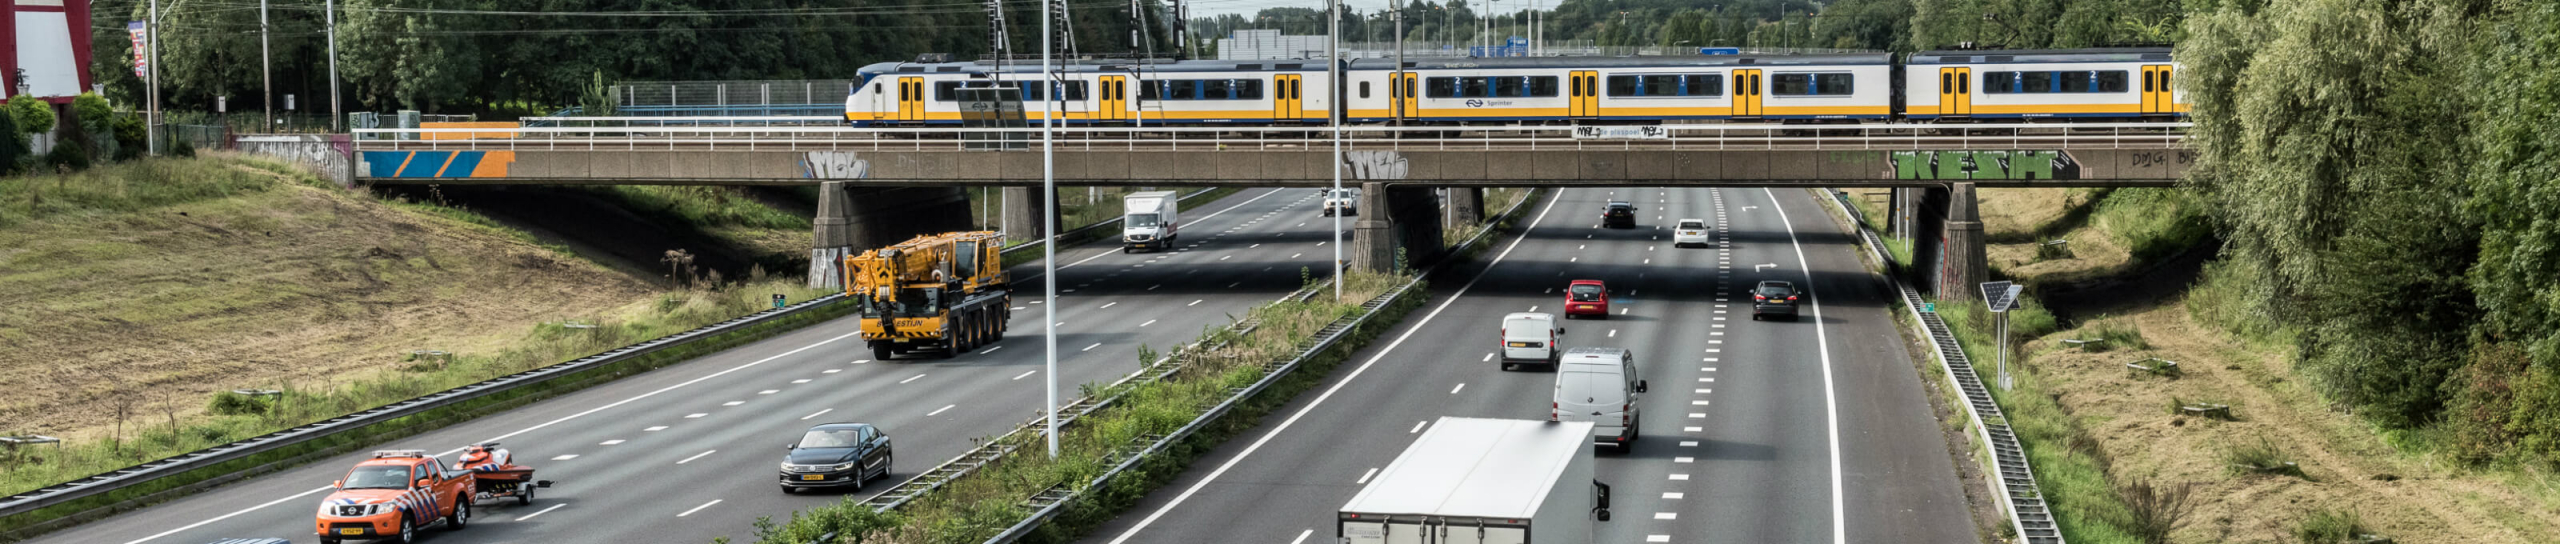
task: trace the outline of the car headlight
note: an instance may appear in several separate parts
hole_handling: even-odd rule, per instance
[[[849,470],[857,466],[859,462],[850,462],[841,464],[832,465],[825,467],[828,472]]]
[[[795,465],[791,463],[787,462],[782,462],[779,467],[781,471],[789,472],[795,470]]]
[[[388,511],[393,506],[388,503],[376,503],[378,504],[350,505],[324,504],[320,507],[319,515],[326,517],[359,517],[375,515]]]

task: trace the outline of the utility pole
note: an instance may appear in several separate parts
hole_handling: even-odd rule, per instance
[[[268,0],[261,0],[259,9],[261,42],[262,74],[264,92],[262,103],[264,110],[264,124],[261,128],[261,132],[274,130],[272,89],[271,58],[269,43],[269,35]]]
[[[335,39],[336,31],[334,20],[334,0],[325,0],[324,7],[327,31],[330,77],[331,128],[333,132],[339,130],[343,114],[341,110],[338,67],[338,56]]]
[[[150,0],[148,20],[146,24],[146,56],[148,87],[146,125],[149,152],[155,156],[160,155],[160,140],[161,124],[159,106],[159,80],[158,76],[160,62],[157,45],[160,41],[159,12],[157,0]]]
[[[1404,109],[1404,100],[1411,91],[1404,83],[1404,75],[1407,69],[1404,60],[1404,49],[1403,38],[1405,33],[1402,23],[1407,6],[1398,4],[1391,0],[1391,6],[1394,10],[1394,26],[1395,68],[1389,72],[1392,78],[1388,83],[1390,89],[1389,96],[1395,99],[1392,105],[1394,125],[1401,127],[1402,117],[1407,113]]]
[[[1056,181],[1054,173],[1054,121],[1058,110],[1057,89],[1044,89],[1044,109],[1042,117],[1043,169],[1043,224],[1039,231],[1043,233],[1044,301],[1044,328],[1046,402],[1044,408],[1046,444],[1049,457],[1055,460],[1059,454],[1057,422],[1055,411],[1057,407],[1057,305],[1056,247],[1058,242],[1057,215]],[[1051,38],[1053,17],[1043,16],[1041,29],[1042,35],[1041,83],[1047,86],[1052,80],[1053,42]],[[1063,4],[1064,0],[1046,0]]]
[[[1328,115],[1328,123],[1332,125],[1332,161],[1328,167],[1333,172],[1331,196],[1341,194],[1343,155],[1341,112],[1341,67],[1339,55],[1340,0],[1328,0],[1328,78],[1325,83]],[[1342,213],[1333,213],[1332,242],[1334,256],[1329,266],[1337,302],[1343,301],[1343,286],[1345,282],[1342,276]]]

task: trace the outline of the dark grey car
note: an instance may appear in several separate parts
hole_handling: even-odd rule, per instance
[[[1765,316],[1783,316],[1791,322],[1798,316],[1797,305],[1800,294],[1789,281],[1761,281],[1754,289],[1753,320],[1761,320]]]
[[[780,467],[779,483],[786,494],[802,489],[847,486],[859,490],[866,481],[889,475],[893,457],[891,443],[886,434],[872,425],[860,423],[830,423],[812,427],[797,441],[786,446],[788,451]]]

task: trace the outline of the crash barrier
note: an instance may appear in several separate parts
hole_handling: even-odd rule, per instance
[[[2002,507],[2008,512],[2013,529],[2026,544],[2061,544],[2065,543],[2045,503],[2021,445],[2001,411],[1979,379],[1956,338],[1934,311],[1923,311],[1925,305],[1918,292],[1901,280],[1897,265],[1885,254],[1883,242],[1850,205],[1845,193],[1824,189],[1840,212],[1857,226],[1860,244],[1884,267],[1917,333],[1927,338],[1950,385],[1964,396],[1962,404],[1969,417],[1967,425],[1989,450]]]
[[[644,356],[658,351],[815,309],[844,299],[842,294],[833,294],[781,308],[773,309],[614,349],[569,361],[492,379],[288,429],[112,471],[0,499],[0,517],[13,516],[224,463],[452,405],[513,390],[579,372]]]
[[[1024,537],[1066,509],[1071,503],[1084,498],[1149,457],[1168,448],[1214,422],[1287,376],[1317,355],[1336,346],[1341,340],[1387,307],[1412,294],[1415,286],[1432,273],[1457,261],[1453,259],[1440,263],[1393,290],[1362,304],[1359,313],[1339,319],[1323,328],[1288,361],[1279,363],[1253,384],[1231,390],[1228,397],[1171,434],[1141,438],[1152,442],[1132,445],[1111,468],[1098,475],[1085,486],[1073,487],[1062,484],[1034,496],[1027,503],[1038,508],[1025,519],[986,541],[987,544],[1007,544]],[[1492,227],[1512,218],[1536,199],[1524,197],[1488,222],[1488,226],[1456,248],[1470,248],[1496,234],[1500,229]],[[1291,299],[1301,301],[1320,293],[1328,282],[1291,295]]]

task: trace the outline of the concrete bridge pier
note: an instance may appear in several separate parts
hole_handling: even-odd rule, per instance
[[[1445,210],[1445,227],[1455,227],[1463,225],[1473,225],[1483,221],[1483,189],[1479,187],[1446,187]]]
[[[1000,229],[1006,230],[1008,244],[1019,244],[1038,240],[1057,229],[1043,229],[1041,225],[1045,206],[1055,199],[1053,194],[1045,194],[1036,187],[1009,187],[1002,188],[1002,206]]]
[[[1936,293],[1939,298],[1950,300],[1978,296],[1978,284],[1989,280],[1984,228],[1979,218],[1974,184],[1966,182],[1952,183],[1946,191],[1945,210],[1936,279]]]
[[[1376,272],[1393,272],[1399,264],[1399,256],[1406,268],[1419,267],[1435,261],[1442,253],[1442,210],[1429,187],[1394,185],[1378,182],[1363,182],[1359,220],[1355,222],[1349,253],[1352,268]]]
[[[818,210],[813,222],[813,245],[807,285],[814,288],[842,288],[841,264],[843,257],[871,249],[901,242],[918,235],[970,229],[970,209],[965,191],[957,187],[856,188],[847,182],[824,182],[821,186]]]

